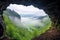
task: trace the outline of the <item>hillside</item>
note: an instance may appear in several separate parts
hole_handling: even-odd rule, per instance
[[[18,13],[13,10],[7,9],[5,10],[7,11],[4,11],[6,15],[15,17],[20,18],[20,15],[18,14],[16,14]]]
[[[50,19],[47,18],[48,19],[44,18],[41,22],[41,23],[39,23],[39,25],[34,25],[32,24],[32,25],[29,22],[28,25],[27,24],[24,24],[27,25],[27,26],[24,26],[24,27],[23,26],[17,27],[17,25],[16,25],[10,20],[10,18],[8,17],[8,15],[6,15],[6,12],[3,15],[4,16],[4,20],[6,25],[6,36],[11,38],[11,39],[15,39],[15,40],[31,40],[33,38],[42,34],[43,33],[51,27],[51,22],[50,22]],[[33,21],[34,24],[37,23]],[[40,26],[41,24],[45,26]],[[47,22],[47,21],[49,21]],[[27,27],[27,26],[29,26]],[[25,28],[24,28],[25,27]]]

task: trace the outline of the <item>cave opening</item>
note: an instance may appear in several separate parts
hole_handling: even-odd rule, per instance
[[[3,13],[4,20],[6,25],[6,35],[9,37],[14,39],[15,38],[17,40],[31,40],[32,38],[40,36],[43,32],[44,34],[46,30],[47,31],[51,26],[51,21],[48,14],[47,15],[43,9],[40,9],[32,5],[27,6],[23,5],[12,4],[11,3]],[[28,37],[28,35],[29,35],[29,36]]]
[[[18,33],[15,33],[15,32],[19,32],[19,31],[17,31],[17,28],[15,29],[10,25],[12,23],[8,24],[8,22],[6,21],[5,23],[7,22],[8,25],[10,25],[11,27],[7,27],[7,28],[10,28],[10,29],[6,29],[6,30],[9,30],[9,32],[5,31],[5,28],[6,27],[4,23],[4,21],[5,19],[3,19],[3,15],[2,14],[3,14],[3,11],[6,10],[7,7],[10,3],[13,3],[13,4],[23,4],[23,5],[26,5],[26,6],[31,5],[31,4],[40,9],[43,9],[48,15],[51,18],[51,21],[52,21],[52,27],[50,28],[50,30],[46,31],[43,35],[40,35],[40,36],[33,38],[33,40],[60,40],[60,14],[59,14],[60,13],[60,10],[59,10],[60,9],[60,5],[59,4],[60,1],[59,0],[0,0],[0,24],[1,24],[1,26],[3,26],[1,27],[2,30],[2,27],[3,27],[4,30],[2,31],[7,32],[7,35],[11,37],[14,36],[15,39],[17,37],[21,40],[21,37],[19,38],[19,36]],[[22,34],[20,36],[22,35],[26,37],[28,36],[28,34],[26,36],[24,35],[25,32],[24,33],[21,31],[21,33],[20,34]],[[15,30],[15,32],[12,32],[12,29],[14,29]],[[7,21],[8,19],[7,16],[5,17]],[[22,37],[23,39],[22,40],[25,40],[24,37]],[[5,40],[5,39],[3,39],[0,37],[0,39]],[[30,36],[33,35],[33,34],[31,34],[31,32],[30,33],[31,34]],[[27,40],[30,38],[28,37]],[[23,31],[26,31],[26,30],[23,30]],[[10,35],[9,33],[11,33]],[[12,34],[15,34],[15,35]],[[36,35],[34,34],[34,35]],[[15,37],[15,36],[17,36]],[[3,20],[3,21],[2,20]],[[10,21],[10,20],[9,20]],[[3,25],[2,25],[3,24]],[[14,25],[13,26],[14,26]],[[12,28],[11,27],[12,27]],[[22,29],[21,30],[22,30]],[[1,32],[0,32],[1,33]],[[36,32],[35,32],[36,33]],[[3,34],[2,34],[3,35]],[[4,34],[5,35],[5,34]],[[4,38],[4,37],[3,37]]]

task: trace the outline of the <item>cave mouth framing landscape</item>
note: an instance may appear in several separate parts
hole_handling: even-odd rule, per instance
[[[2,15],[4,10],[6,10],[7,7],[10,3],[13,3],[13,4],[22,4],[27,6],[27,5],[31,5],[31,4],[40,9],[43,9],[49,16],[51,18],[51,21],[52,21],[52,28],[45,33],[46,33],[38,37],[34,38],[33,40],[40,40],[41,39],[41,40],[44,40],[47,39],[47,40],[57,40],[60,39],[60,15],[59,15],[60,11],[59,11],[59,7],[60,7],[59,4],[60,1],[58,0],[56,1],[56,0],[36,0],[35,2],[34,0],[21,0],[21,1],[17,0],[14,1],[14,0],[0,0],[0,3],[1,5],[0,5],[0,23],[2,27],[1,29],[3,29],[3,31],[1,32],[0,33],[5,32],[5,24],[4,24],[3,15]],[[0,36],[0,38],[2,38],[2,36]],[[4,33],[3,35],[5,35]],[[48,34],[50,34],[49,36]],[[40,5],[40,4],[42,4]],[[54,35],[52,36],[52,35]],[[48,36],[47,36],[48,35]]]
[[[43,33],[51,27],[51,21],[49,17],[44,11],[43,9],[39,9],[40,8],[34,7],[33,5],[30,5],[31,6],[17,5],[17,4],[11,4],[7,8],[3,13],[4,20],[6,25],[6,34],[9,37],[14,39],[15,38],[16,40],[30,40],[33,39],[34,37],[37,37]],[[19,30],[18,28],[20,28]],[[18,35],[20,35],[19,37]],[[22,30],[20,31],[20,30]],[[24,30],[26,30],[24,31]],[[21,32],[21,31],[23,31]],[[17,34],[18,33],[18,35]],[[21,33],[23,33],[21,34]],[[16,26],[16,27],[15,27]],[[18,30],[17,29],[18,29]],[[18,31],[19,31],[19,32]],[[30,32],[30,33],[29,33]],[[24,35],[24,36],[23,35]],[[28,36],[27,35],[28,35]],[[23,37],[22,36],[23,36]],[[27,37],[26,37],[27,36]],[[24,38],[23,38],[24,37]]]

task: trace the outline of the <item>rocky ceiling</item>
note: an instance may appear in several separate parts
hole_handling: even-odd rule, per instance
[[[33,40],[40,40],[41,37],[41,40],[46,40],[44,39],[45,38],[48,40],[50,39],[51,40],[51,39],[59,39],[60,36],[59,33],[60,33],[60,15],[59,14],[60,14],[60,6],[59,6],[59,2],[60,2],[59,0],[0,0],[0,39],[4,37],[3,35],[4,35],[5,32],[5,24],[4,24],[4,20],[3,20],[3,12],[7,8],[7,6],[9,6],[9,4],[13,3],[12,4],[22,4],[22,5],[25,5],[28,6],[28,5],[34,5],[35,7],[38,7],[39,9],[43,9],[49,16],[51,18],[51,21],[52,21],[52,28],[46,32],[46,33],[38,37],[33,39]],[[50,36],[47,36],[49,34],[49,31],[51,31],[51,30],[56,30],[52,32],[52,34],[50,34]],[[53,32],[56,33],[54,36]],[[51,38],[48,38],[48,37],[51,37]],[[44,37],[46,35],[46,37]],[[54,29],[55,28],[55,29]],[[48,34],[47,34],[48,33]],[[52,36],[52,37],[51,36]],[[44,38],[43,38],[44,37]],[[58,37],[58,38],[57,38]]]

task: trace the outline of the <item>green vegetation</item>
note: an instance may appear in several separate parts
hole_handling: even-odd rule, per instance
[[[30,31],[24,28],[20,27],[18,27],[10,21],[11,20],[7,17],[8,16],[4,14],[3,17],[4,15],[4,21],[6,25],[6,35],[11,38],[18,40],[30,40],[35,37],[40,35],[45,32],[45,31],[49,29],[50,26],[51,28],[51,24],[52,23],[48,22],[48,20],[42,23],[46,23],[47,24],[43,27],[39,27],[41,28],[37,27],[39,28],[33,27],[29,28],[33,31]],[[31,26],[31,25],[30,24],[30,26]]]

